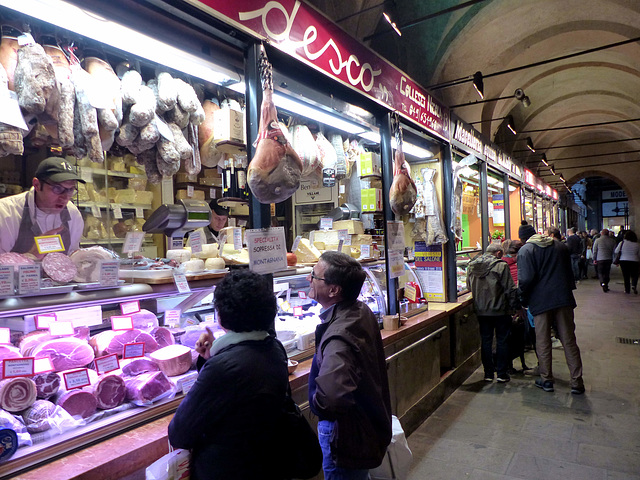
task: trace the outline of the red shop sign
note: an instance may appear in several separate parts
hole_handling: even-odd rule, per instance
[[[431,96],[399,69],[370,50],[314,9],[298,0],[189,0],[195,5],[239,29],[268,42],[288,54],[399,113],[441,138],[449,140],[449,110]]]

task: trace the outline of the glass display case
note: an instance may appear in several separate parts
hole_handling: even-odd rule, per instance
[[[474,250],[468,250],[461,252],[457,252],[456,257],[456,278],[457,294],[460,295],[468,292],[466,283],[467,275],[467,266],[470,261],[478,255],[482,254],[482,249],[476,249]]]

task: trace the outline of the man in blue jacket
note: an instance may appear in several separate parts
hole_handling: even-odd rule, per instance
[[[539,363],[540,378],[536,380],[536,386],[547,392],[554,392],[554,378],[552,370],[551,326],[555,319],[557,327],[557,334],[564,348],[566,361],[570,372],[570,385],[572,394],[582,394],[585,390],[582,374],[582,362],[575,335],[574,309],[576,304],[572,291],[576,288],[571,265],[570,255],[567,246],[552,238],[535,233],[532,227],[528,229],[521,227],[520,238],[525,244],[518,253],[518,286],[520,291],[522,305],[528,306],[534,318],[536,337],[536,351]]]
[[[369,469],[376,468],[381,464],[391,439],[391,405],[384,352],[378,322],[374,315],[367,305],[357,300],[365,278],[365,273],[359,263],[349,256],[335,251],[324,252],[308,278],[310,284],[309,297],[319,302],[324,310],[319,314],[323,322],[316,328],[316,349],[309,377],[309,401],[311,410],[319,417],[318,435],[323,454],[324,480],[365,480],[369,478]]]

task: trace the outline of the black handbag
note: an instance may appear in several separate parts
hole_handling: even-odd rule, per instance
[[[317,475],[322,467],[322,451],[316,434],[296,403],[292,400],[290,386],[289,386],[280,425],[280,444],[279,449],[285,456],[281,461],[282,472],[285,478],[292,479],[308,479]]]

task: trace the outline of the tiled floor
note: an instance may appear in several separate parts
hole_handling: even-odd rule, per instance
[[[568,372],[561,346],[553,350],[553,369],[556,379],[555,392],[547,393],[533,386],[534,378],[516,374],[508,384],[484,383],[481,367],[408,438],[415,458],[408,480],[500,480],[515,479],[550,480],[640,480],[640,345],[619,344],[618,337],[640,339],[640,295],[625,295],[619,269],[613,266],[611,292],[604,293],[596,279],[583,280],[574,293],[578,304],[576,311],[576,334],[582,355],[586,395],[579,396],[569,393]],[[536,365],[534,352],[527,352],[527,365]]]

